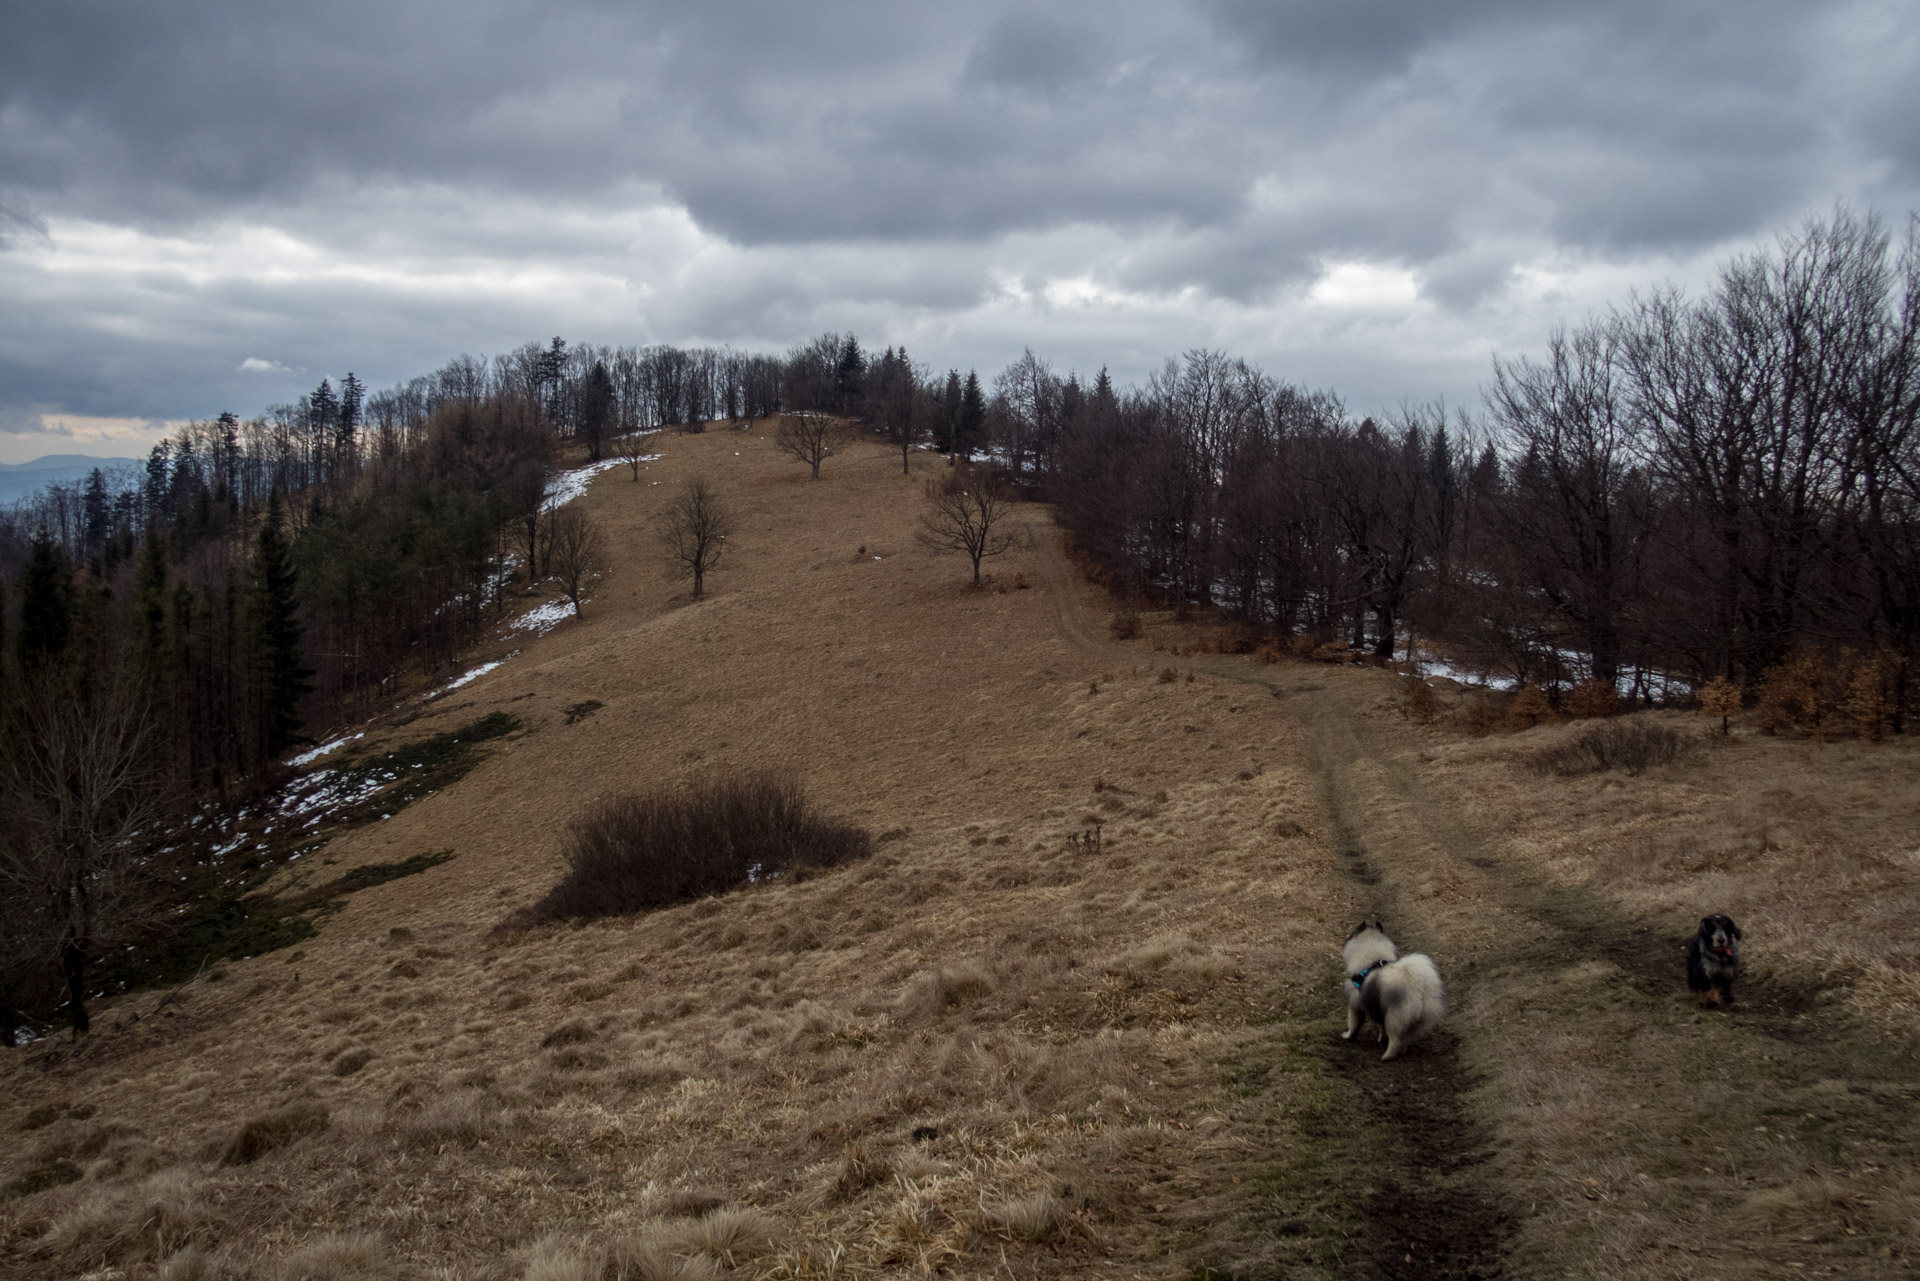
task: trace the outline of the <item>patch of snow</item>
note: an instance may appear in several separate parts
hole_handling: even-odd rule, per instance
[[[584,494],[593,477],[602,472],[625,464],[623,459],[613,458],[590,464],[583,467],[556,474],[548,480],[543,505],[548,510],[563,506]]]
[[[458,677],[439,689],[428,693],[425,698],[429,700],[462,687],[497,668],[518,654],[517,650],[501,659],[480,665]]]
[[[531,631],[536,635],[543,635],[573,614],[572,604],[563,598],[535,607],[507,623],[510,629]]]
[[[338,749],[348,743],[364,737],[364,732],[360,732],[338,738],[288,759],[287,764],[296,767],[302,767]],[[200,818],[193,820],[198,823]]]

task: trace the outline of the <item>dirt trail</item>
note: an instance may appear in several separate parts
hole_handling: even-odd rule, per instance
[[[1498,1277],[1528,1270],[1520,1238],[1547,1201],[1532,1183],[1522,1199],[1509,1171],[1495,1172],[1492,1151],[1530,1121],[1514,1113],[1506,1078],[1505,1056],[1527,1057],[1509,1038],[1503,1004],[1542,991],[1544,977],[1585,971],[1611,974],[1604,999],[1646,1044],[1592,1071],[1614,1098],[1651,1098],[1660,1129],[1635,1158],[1640,1183],[1665,1190],[1646,1206],[1665,1225],[1647,1231],[1666,1260],[1646,1275],[1744,1276],[1820,1266],[1858,1276],[1893,1275],[1901,1263],[1898,1243],[1869,1257],[1842,1209],[1845,1231],[1728,1240],[1700,1250],[1694,1211],[1742,1212],[1769,1183],[1784,1191],[1808,1177],[1814,1155],[1868,1172],[1900,1169],[1920,1136],[1920,1098],[1898,1057],[1818,1004],[1815,993],[1779,979],[1745,984],[1737,1008],[1702,1028],[1678,989],[1683,941],[1581,888],[1550,885],[1510,859],[1424,784],[1404,745],[1391,743],[1362,706],[1379,688],[1356,673],[1255,665],[1241,658],[1192,656],[1177,661],[1219,679],[1263,687],[1285,703],[1302,728],[1332,844],[1359,897],[1408,951],[1427,951],[1441,960],[1453,1013],[1447,1029],[1396,1065],[1379,1064],[1377,1047],[1325,1046],[1319,1057],[1375,1129],[1358,1148],[1373,1158],[1347,1175],[1365,1201],[1369,1236],[1357,1245],[1370,1272],[1384,1277]],[[1094,601],[1053,539],[1041,533],[1043,573],[1065,636],[1079,645],[1138,656],[1107,638]],[[1731,1131],[1762,1131],[1816,1090],[1829,1090],[1801,1132],[1759,1159]],[[1750,1099],[1736,1120],[1724,1095],[1709,1097],[1700,1074],[1703,1035],[1732,1052],[1713,1080]],[[1577,1201],[1555,1223],[1595,1211]],[[1546,1017],[1580,1019],[1577,1008]]]
[[[1500,1276],[1512,1215],[1483,1170],[1490,1138],[1464,1105],[1472,1082],[1461,1063],[1455,1034],[1443,1030],[1409,1060],[1382,1071],[1378,1046],[1332,1041],[1321,1053],[1326,1072],[1350,1094],[1350,1112],[1376,1123],[1359,1148],[1369,1155],[1366,1169],[1347,1172],[1363,1186],[1365,1233],[1356,1244],[1366,1274],[1389,1278],[1492,1278]],[[1355,733],[1351,716],[1293,696],[1289,704],[1308,733],[1310,767],[1318,781],[1332,839],[1348,874],[1360,883],[1369,914],[1405,920],[1384,852],[1374,848],[1346,777],[1352,763],[1369,753]],[[1060,535],[1049,524],[1029,523],[1047,592],[1064,638],[1088,650],[1137,659],[1137,652],[1112,642],[1094,612],[1089,590],[1062,552]],[[1223,679],[1265,687],[1273,697],[1290,698],[1280,678],[1233,659],[1187,658],[1181,664]]]

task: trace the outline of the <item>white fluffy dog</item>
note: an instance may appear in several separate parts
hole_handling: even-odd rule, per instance
[[[1351,1039],[1371,1020],[1383,1027],[1388,1044],[1382,1060],[1395,1058],[1403,1048],[1434,1030],[1445,1013],[1445,992],[1439,973],[1428,956],[1415,953],[1402,958],[1380,924],[1363,922],[1352,931],[1343,949],[1349,1010],[1348,1027],[1342,1038]]]

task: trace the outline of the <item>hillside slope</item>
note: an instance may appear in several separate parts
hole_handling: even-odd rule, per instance
[[[450,848],[453,860],[357,894],[311,941],[203,976],[169,1001],[151,991],[112,1002],[89,1043],[47,1042],[4,1058],[5,1126],[25,1129],[7,1158],[0,1244],[17,1274],[223,1275],[589,1277],[613,1249],[607,1276],[1317,1276],[1760,1276],[1800,1267],[1889,1276],[1911,1263],[1919,1194],[1899,1147],[1915,1139],[1911,1010],[1915,754],[1904,744],[1818,748],[1751,740],[1662,774],[1544,782],[1518,769],[1515,753],[1562,730],[1476,741],[1400,720],[1390,675],[1157,650],[1204,640],[1198,629],[1156,619],[1146,641],[1110,641],[1104,599],[1072,573],[1045,511],[1023,510],[1032,546],[996,561],[988,591],[913,540],[924,478],[875,445],[829,460],[816,484],[759,430],[669,437],[638,482],[612,469],[582,498],[615,554],[584,615],[536,639],[504,634],[496,670],[367,728],[368,754],[502,710],[521,723],[462,782],[329,845],[327,875]],[[792,770],[825,812],[869,826],[881,843],[868,862],[622,921],[496,937],[491,927],[553,883],[570,818],[619,791],[756,768]],[[1433,953],[1453,988],[1450,1027],[1400,1063],[1343,1043],[1338,944],[1362,913],[1382,913],[1405,948]],[[676,484],[695,473],[712,481],[740,518],[704,601],[669,580],[650,525]],[[1702,1016],[1683,994],[1676,951],[1705,897],[1748,921],[1756,978],[1735,1016]],[[1762,815],[1788,778],[1877,779],[1857,816],[1831,800],[1824,823],[1707,862],[1683,858],[1734,809]],[[1840,893],[1770,891],[1800,875],[1798,840],[1822,842],[1824,877],[1884,899],[1864,921]]]

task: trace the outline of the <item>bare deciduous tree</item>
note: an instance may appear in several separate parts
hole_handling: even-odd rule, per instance
[[[606,567],[605,543],[599,528],[585,512],[576,506],[569,505],[553,511],[547,520],[550,538],[549,566],[575,610],[576,617],[582,617],[581,600],[585,586]]]
[[[689,479],[664,516],[661,528],[662,541],[674,557],[674,576],[693,578],[693,599],[703,596],[705,574],[717,564],[724,549],[724,541],[731,531],[731,520],[711,486],[701,476]]]
[[[0,758],[0,793],[8,820],[0,826],[0,895],[25,906],[23,943],[45,947],[44,963],[59,966],[66,983],[75,1035],[87,1032],[86,967],[106,947],[129,935],[144,916],[147,902],[137,862],[160,811],[161,783],[155,722],[145,702],[125,689],[102,690],[84,697],[49,679],[24,692]]]
[[[637,483],[642,465],[655,456],[650,451],[652,437],[650,432],[634,431],[616,437],[612,443],[612,454],[630,467],[633,479]]]
[[[777,447],[797,460],[810,465],[812,479],[817,480],[822,462],[843,447],[849,437],[845,421],[815,412],[799,412],[785,416],[776,432],[775,441]]]
[[[1001,555],[1019,544],[1018,532],[1004,528],[1014,502],[1011,486],[993,469],[970,467],[927,485],[928,506],[922,515],[918,540],[935,551],[964,553],[971,561],[974,586],[981,584],[980,565],[984,558]]]

